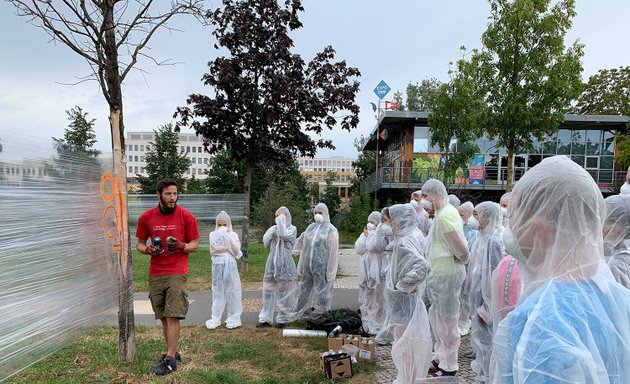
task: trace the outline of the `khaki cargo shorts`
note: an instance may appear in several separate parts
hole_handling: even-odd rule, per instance
[[[154,276],[149,276],[149,297],[156,319],[160,319],[167,317],[185,319],[189,305],[187,297],[187,275],[173,274],[174,275]]]

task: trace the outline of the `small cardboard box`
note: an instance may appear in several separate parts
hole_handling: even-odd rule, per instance
[[[363,338],[359,344],[359,348],[358,359],[359,361],[370,362],[374,362],[376,359],[376,346],[373,336],[368,338]]]
[[[324,363],[324,370],[325,376],[329,379],[352,378],[352,364],[350,356],[348,354],[342,353],[343,354],[329,355],[323,357]]]
[[[342,345],[345,344],[345,339],[346,335],[342,333],[335,337],[329,337],[328,340],[328,348],[329,350],[338,351],[342,349]]]
[[[359,335],[346,335],[345,339],[343,343],[344,344],[352,344],[358,347],[359,347],[359,342],[361,338]]]

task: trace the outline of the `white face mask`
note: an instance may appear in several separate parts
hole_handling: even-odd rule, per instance
[[[501,207],[501,212],[504,218],[507,218],[508,216],[508,211],[506,207]]]
[[[381,226],[381,233],[385,236],[392,236],[393,234],[392,228],[387,224],[383,223]]]
[[[410,199],[410,204],[415,208],[419,207],[418,206],[418,202],[416,200],[412,199],[411,201]]]
[[[620,190],[620,194],[622,195],[626,195],[630,194],[630,184],[627,183],[629,182],[625,182],[622,186]]]
[[[433,203],[425,199],[423,199],[422,198],[421,203],[424,209],[429,210],[433,209]]]
[[[467,224],[468,226],[473,229],[478,230],[479,228],[479,221],[474,217],[472,216],[468,219]]]
[[[319,224],[323,223],[324,219],[324,216],[321,214],[315,214],[314,217],[314,221]]]
[[[218,232],[223,233],[227,232],[228,230],[227,226],[219,226],[217,229]]]
[[[367,229],[371,231],[375,229],[376,227],[377,226],[372,223],[370,221],[367,225]]]
[[[504,245],[506,250],[506,253],[511,255],[519,261],[519,262],[524,263],[528,260],[524,255],[510,227],[504,229],[503,236]]]

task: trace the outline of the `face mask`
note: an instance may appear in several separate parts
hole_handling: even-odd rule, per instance
[[[424,209],[429,210],[433,209],[433,203],[425,199],[423,199],[422,198],[421,203]]]
[[[627,181],[626,183],[623,184],[620,190],[620,194],[622,195],[626,195],[630,194],[630,183],[629,185]]]
[[[501,207],[501,212],[504,218],[507,218],[508,216],[508,211],[506,207]]]
[[[410,202],[411,205],[415,208],[419,207],[418,206],[418,202],[416,200],[412,199]]]
[[[371,231],[375,229],[376,227],[373,223],[369,222],[367,225],[367,229]]]
[[[393,234],[392,228],[387,224],[382,224],[381,227],[381,233],[385,236],[392,236]]]
[[[321,214],[315,214],[314,217],[315,222],[319,224],[323,223],[324,219],[323,215]]]
[[[219,226],[217,229],[218,232],[223,233],[227,232],[228,230],[227,226]]]
[[[468,226],[473,229],[478,230],[479,228],[479,221],[474,217],[472,216],[468,219],[467,224]]]
[[[524,263],[528,260],[524,255],[511,229],[509,227],[504,229],[503,236],[504,245],[506,250],[506,253],[511,255],[516,258],[520,262]]]

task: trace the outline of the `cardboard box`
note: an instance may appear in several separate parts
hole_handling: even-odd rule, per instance
[[[359,343],[361,339],[361,336],[359,335],[346,335],[345,339],[343,343],[344,344],[352,344],[358,347],[359,347]]]
[[[343,354],[329,355],[323,357],[324,365],[324,371],[326,378],[331,379],[352,378],[352,364],[350,356],[348,354],[342,353]]]
[[[331,338],[330,336],[328,339],[328,349],[330,350],[337,351],[341,350],[345,340],[346,335],[342,333],[335,337]]]
[[[359,352],[357,356],[359,361],[370,362],[374,362],[376,359],[376,344],[373,337],[365,338],[361,339],[359,346]]]

